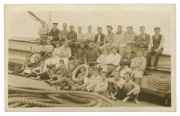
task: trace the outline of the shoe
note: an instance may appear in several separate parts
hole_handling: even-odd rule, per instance
[[[45,79],[45,83],[50,84],[48,85],[52,86],[52,83],[50,81],[46,80]]]
[[[137,104],[140,104],[140,102],[136,99],[133,101]]]

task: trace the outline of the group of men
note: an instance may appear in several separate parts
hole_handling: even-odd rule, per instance
[[[101,54],[105,48],[106,48],[110,49],[113,45],[114,46],[118,47],[118,51],[120,55],[121,55],[125,54],[126,50],[125,50],[127,46],[131,46],[133,53],[136,53],[137,49],[142,49],[143,51],[144,57],[146,57],[147,61],[147,69],[151,67],[152,66],[153,69],[157,69],[157,68],[159,57],[163,50],[164,36],[160,34],[160,28],[155,26],[154,31],[155,33],[151,38],[149,34],[145,33],[145,28],[146,27],[142,26],[139,28],[140,34],[138,35],[133,31],[133,27],[131,26],[126,27],[126,32],[123,31],[123,27],[120,25],[117,26],[117,32],[115,33],[112,32],[113,28],[109,24],[107,27],[107,34],[105,35],[102,31],[102,27],[98,27],[97,30],[97,34],[96,34],[92,31],[92,27],[90,24],[87,28],[88,32],[84,34],[83,32],[82,34],[82,27],[80,26],[77,27],[77,33],[75,30],[74,26],[72,25],[69,26],[69,31],[67,28],[67,24],[63,22],[63,30],[60,31],[58,28],[58,23],[53,23],[53,28],[49,31],[47,24],[44,22],[42,22],[42,26],[39,31],[38,34],[39,34],[41,39],[41,43],[46,43],[46,40],[50,37],[51,37],[51,41],[53,46],[55,46],[55,42],[59,41],[62,45],[65,39],[69,41],[69,47],[71,51],[72,56],[76,56],[77,50],[80,45],[79,43],[84,42],[84,40],[86,45],[89,41],[93,41],[97,49]],[[153,53],[155,57],[153,65],[151,65],[151,57]]]

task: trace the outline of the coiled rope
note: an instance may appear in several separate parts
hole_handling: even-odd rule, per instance
[[[20,87],[8,86],[8,103],[9,107],[14,107],[12,108],[21,107],[111,107],[112,105],[112,101],[109,99],[99,94],[91,92],[75,91],[54,90],[43,89],[39,88],[27,87]]]
[[[151,87],[155,88],[161,92],[165,92],[169,90],[171,90],[171,78],[165,78],[155,74],[151,74],[153,75],[148,75],[147,78],[148,78],[147,83],[149,87]]]

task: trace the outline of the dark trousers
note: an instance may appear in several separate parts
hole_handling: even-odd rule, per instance
[[[46,72],[45,72],[40,75],[40,79],[45,80],[46,80],[50,79],[49,74]]]
[[[117,93],[116,98],[121,99],[121,100],[127,97],[129,97],[129,100],[132,101],[135,99],[137,99],[137,95],[134,95],[134,93],[132,93],[129,95],[126,94],[130,91],[125,90],[127,89],[123,87],[120,89],[118,86],[117,88]]]
[[[75,47],[75,43],[71,43],[70,42],[69,47],[71,50],[72,57],[73,56],[75,56],[75,50],[76,52]]]
[[[154,55],[154,62],[153,66],[157,67],[159,59],[159,55],[162,54],[163,50],[163,49],[162,47],[159,51],[155,52],[154,49],[155,48],[152,48],[150,53],[149,51],[147,54],[147,67],[150,67],[151,65],[151,56]]]

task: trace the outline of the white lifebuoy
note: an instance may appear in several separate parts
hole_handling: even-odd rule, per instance
[[[81,65],[80,65],[77,67],[76,68],[73,72],[72,75],[72,80],[75,82],[82,82],[84,79],[84,77],[87,77],[88,75],[88,65],[84,64],[83,64]],[[81,67],[84,67],[86,71],[83,77],[83,78],[79,79],[76,78],[76,75],[78,71],[79,71]]]

